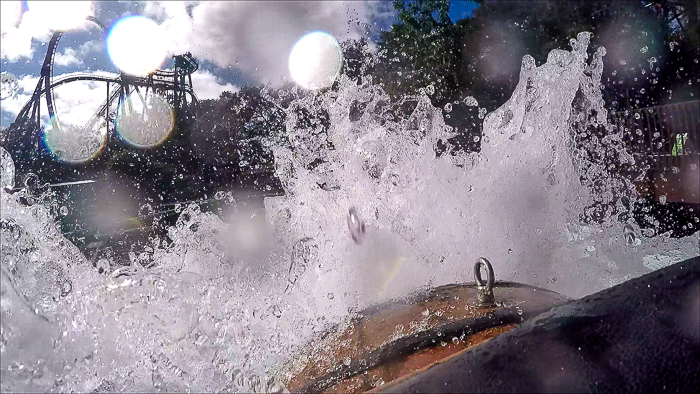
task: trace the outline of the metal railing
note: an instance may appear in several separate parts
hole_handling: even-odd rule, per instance
[[[700,156],[700,100],[616,112],[611,114],[612,123],[622,130],[627,147],[633,155],[648,159],[656,172],[666,172],[682,168],[684,163],[690,161],[697,161]]]

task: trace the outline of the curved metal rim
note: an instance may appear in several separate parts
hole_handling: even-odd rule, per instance
[[[493,287],[495,280],[495,276],[493,268],[490,262],[486,258],[480,257],[476,262],[474,266],[474,276],[477,286],[481,288],[486,288],[486,291],[490,291]],[[486,269],[487,273],[487,280],[485,283],[481,276],[481,268],[482,266]]]

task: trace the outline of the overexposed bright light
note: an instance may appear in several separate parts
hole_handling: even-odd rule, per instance
[[[117,130],[121,137],[133,145],[140,147],[149,147],[157,145],[163,142],[174,128],[174,114],[168,101],[164,98],[156,94],[149,92],[144,95],[138,92],[135,92],[130,94],[120,106],[117,112],[116,124]]]
[[[323,32],[312,32],[301,38],[294,46],[290,54],[289,61],[289,71],[294,81],[306,89],[315,90],[331,86],[339,74],[342,64],[342,53],[339,45],[336,39],[330,34]]]
[[[139,76],[146,76],[161,66],[167,54],[167,43],[163,31],[157,23],[148,18],[140,16],[130,16],[119,21],[110,30],[107,40],[107,50],[112,61],[119,69],[128,74]]]
[[[63,31],[79,28],[85,25],[87,16],[92,15],[93,10],[91,1],[27,1],[27,7],[29,12],[41,23],[47,26],[52,30]]]

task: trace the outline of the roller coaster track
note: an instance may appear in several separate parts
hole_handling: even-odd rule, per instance
[[[110,105],[119,96],[119,106],[126,97],[135,89],[142,87],[149,91],[164,93],[176,111],[191,103],[197,103],[198,99],[192,88],[190,74],[198,68],[197,62],[192,58],[187,58],[181,63],[189,66],[188,70],[178,70],[176,65],[176,70],[156,70],[147,76],[143,77],[124,74],[101,75],[82,72],[66,74],[54,80],[54,60],[58,44],[63,34],[57,31],[51,38],[47,47],[47,52],[43,62],[40,77],[32,96],[20,111],[8,132],[21,132],[31,120],[37,125],[41,125],[41,100],[45,97],[47,110],[50,119],[57,120],[53,89],[59,86],[73,82],[80,81],[105,82],[107,86],[106,97],[102,104],[85,125],[82,130],[92,127],[102,116],[108,119]],[[94,23],[105,32],[105,26],[101,21],[89,15],[86,19]],[[110,89],[110,85],[114,85],[119,88]],[[39,136],[33,136],[34,141]]]

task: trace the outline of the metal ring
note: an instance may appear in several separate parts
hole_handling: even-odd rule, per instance
[[[486,258],[480,257],[476,262],[474,266],[474,276],[476,283],[478,287],[486,287],[486,291],[490,291],[493,287],[495,279],[494,272],[491,264]],[[482,278],[480,269],[481,265],[485,267],[487,272],[487,280],[485,284]]]

